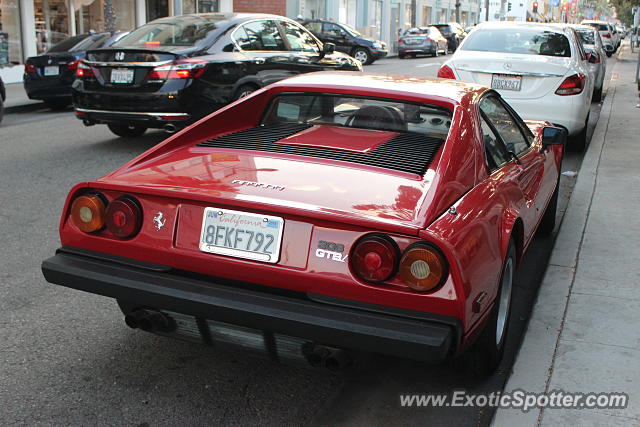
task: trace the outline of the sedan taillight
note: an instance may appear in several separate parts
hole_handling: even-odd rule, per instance
[[[82,79],[83,78],[91,78],[95,77],[93,70],[91,67],[82,61],[79,61],[76,66],[76,78]]]
[[[357,242],[350,258],[353,271],[361,279],[368,282],[379,282],[387,280],[392,277],[396,270],[399,257],[399,250],[393,240],[383,235],[368,235]]]
[[[168,64],[159,66],[154,68],[151,72],[148,77],[149,80],[184,79],[197,78],[203,73],[208,62],[200,59],[189,58],[187,59],[178,60]]]
[[[437,74],[437,77],[442,78],[451,79],[455,80],[456,79],[455,75],[453,71],[449,66],[445,65],[443,65],[439,70]]]
[[[68,63],[67,65],[67,69],[70,70],[77,70],[77,68],[79,64],[80,61],[79,60],[75,60],[73,61]]]
[[[579,74],[575,74],[566,78],[558,88],[555,93],[558,95],[563,96],[576,95],[582,93],[585,85],[586,77],[584,74],[580,73]]]
[[[32,64],[27,62],[26,64],[25,62],[25,71],[26,73],[35,74],[36,72],[36,67]]]

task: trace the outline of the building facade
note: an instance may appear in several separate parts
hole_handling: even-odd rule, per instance
[[[211,12],[260,12],[284,15],[294,18],[322,18],[349,24],[364,34],[385,41],[393,52],[399,35],[409,27],[456,21],[456,0],[0,0],[0,75],[6,83],[22,81],[25,58],[43,53],[54,44],[69,36],[92,31],[101,32],[111,28],[117,31],[130,30],[156,18],[188,13]],[[480,19],[481,0],[459,0],[459,22],[464,26],[476,24]]]

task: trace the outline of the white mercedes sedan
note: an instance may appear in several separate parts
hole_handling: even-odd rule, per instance
[[[571,137],[569,147],[579,152],[585,148],[587,140],[587,127],[595,79],[589,67],[589,60],[575,31],[571,28],[548,24],[504,22],[487,22],[478,25],[465,39],[452,57],[440,67],[438,77],[480,84],[493,88],[526,120],[545,120],[566,129]]]

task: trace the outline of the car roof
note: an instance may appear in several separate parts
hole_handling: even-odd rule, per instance
[[[178,19],[191,17],[214,18],[224,18],[225,21],[234,22],[239,21],[243,21],[251,19],[265,18],[276,19],[291,20],[291,18],[273,14],[257,13],[226,13],[223,12],[219,13],[193,13],[159,18],[151,22],[166,20],[168,21]]]
[[[434,99],[438,98],[452,104],[461,104],[479,96],[491,89],[480,85],[445,79],[432,79],[406,76],[357,72],[335,71],[327,71],[302,74],[274,83],[270,87],[277,88],[279,92],[290,90],[299,91],[306,88],[323,89],[328,93],[334,91],[342,92],[350,89],[358,93],[370,91],[371,96],[388,97],[403,99],[419,97]]]
[[[508,28],[515,29],[519,28],[526,29],[541,29],[541,30],[557,32],[559,33],[564,32],[564,26],[562,26],[550,23],[521,22],[510,21],[491,21],[487,22],[482,22],[475,27],[480,30],[485,29],[489,29]]]

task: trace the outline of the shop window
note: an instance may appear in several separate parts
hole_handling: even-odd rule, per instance
[[[0,1],[0,67],[12,64],[17,64],[22,62],[21,38],[19,9],[17,1],[8,2],[6,1]]]

